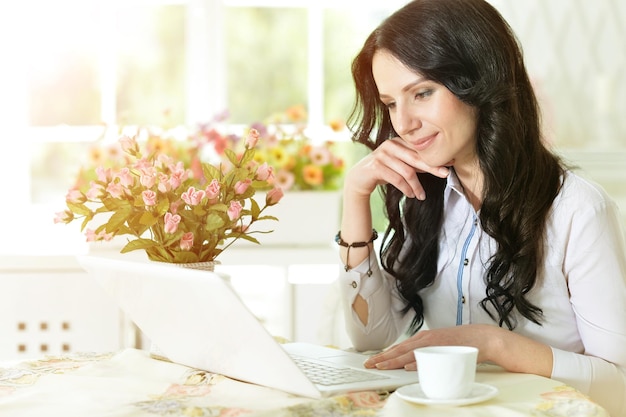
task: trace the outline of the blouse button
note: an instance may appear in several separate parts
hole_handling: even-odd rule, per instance
[[[356,289],[358,285],[356,282],[357,281],[352,281],[351,285],[352,287],[352,288]]]
[[[465,258],[463,263],[465,267],[466,266],[470,263],[469,262],[468,258]]]
[[[462,304],[466,304],[465,303],[466,299],[465,301],[465,296],[462,296],[461,300]]]

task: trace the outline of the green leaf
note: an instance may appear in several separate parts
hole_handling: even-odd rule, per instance
[[[252,219],[256,220],[258,217],[260,213],[260,208],[258,204],[255,199],[250,199],[251,205],[251,215]]]
[[[81,215],[87,216],[92,215],[92,211],[84,204],[79,204],[68,202],[67,201],[67,206],[69,210],[76,214]]]
[[[207,163],[203,163],[202,166],[203,173],[208,182],[211,182],[212,179],[217,179],[218,181],[221,177],[221,173],[220,170],[216,167],[212,165]]]
[[[170,252],[166,249],[161,246],[157,245],[146,249],[146,252],[150,260],[160,261],[165,262],[172,262],[172,256]]]
[[[248,162],[252,161],[255,155],[255,150],[253,149],[246,149],[243,154],[241,160],[241,166],[245,166],[249,163]]]
[[[103,206],[107,209],[102,211],[116,211],[122,207],[131,205],[127,202],[129,201],[109,197],[102,199]]]
[[[140,239],[133,240],[129,242],[122,248],[121,253],[125,253],[130,252],[135,250],[139,250],[143,249],[143,250],[154,247],[157,247],[158,243],[150,239],[138,238]]]
[[[205,229],[206,231],[210,231],[215,230],[225,225],[226,223],[224,219],[220,216],[218,214],[212,213],[208,213],[210,214],[206,217],[205,224]]]
[[[228,209],[228,206],[225,204],[220,203],[218,204],[211,205],[210,210],[211,211],[215,211],[222,212],[226,213]]]
[[[168,199],[164,199],[160,201],[159,202],[156,207],[156,210],[159,216],[165,215],[169,209],[170,205],[170,203]]]
[[[86,227],[91,219],[92,218],[86,217],[85,217],[81,225],[80,230],[83,231]]]
[[[189,251],[182,251],[180,252],[176,252],[173,254],[173,258],[171,261],[175,263],[192,263],[201,261],[198,256],[194,253]]]
[[[141,216],[139,220],[139,223],[149,228],[158,222],[158,218],[153,215],[152,213],[148,212],[144,212]]]
[[[163,241],[163,246],[167,247],[173,244],[177,244],[180,240],[185,231],[179,230],[178,230],[177,232],[171,235],[165,235],[168,237]]]
[[[202,217],[206,214],[206,210],[200,205],[196,205],[198,206],[194,206],[192,211],[195,216]]]
[[[239,161],[236,154],[232,149],[226,148],[224,152],[228,159],[233,165],[233,166],[238,167],[240,166]]]
[[[270,220],[279,221],[279,219],[277,217],[269,215],[266,215],[259,217],[256,219],[257,221],[264,220]]]
[[[127,206],[125,207],[120,207],[119,210],[114,213],[108,220],[106,229],[109,233],[117,229],[126,222],[132,211],[131,207]]]
[[[255,238],[250,235],[242,234],[235,234],[237,238],[249,241],[253,243],[260,244],[260,242]],[[228,235],[230,236],[226,236],[227,238],[234,237],[236,237],[232,235]]]

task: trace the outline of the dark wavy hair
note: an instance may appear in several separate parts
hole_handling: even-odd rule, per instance
[[[386,19],[367,39],[351,67],[357,93],[356,103],[349,119],[354,141],[374,149],[396,135],[388,111],[381,101],[372,73],[372,58],[376,51],[386,50],[419,75],[443,85],[462,101],[478,110],[476,153],[484,176],[482,203],[479,217],[483,230],[497,242],[497,251],[489,260],[485,276],[486,294],[480,305],[500,325],[512,330],[517,324],[516,313],[537,324],[541,324],[543,311],[525,298],[537,280],[538,267],[543,262],[545,225],[553,201],[561,188],[564,169],[562,162],[544,144],[537,100],[525,68],[521,48],[512,30],[496,9],[483,0],[414,0]],[[405,314],[412,310],[416,313],[411,326],[413,333],[423,325],[423,301],[418,292],[432,284],[437,274],[438,245],[443,215],[443,196],[446,180],[422,173],[417,174],[428,196],[425,201],[405,198],[399,190],[390,185],[382,186],[386,214],[389,221],[380,254],[383,268],[396,278],[399,291],[406,301]]]

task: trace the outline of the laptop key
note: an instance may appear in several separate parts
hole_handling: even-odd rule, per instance
[[[318,362],[307,358],[291,355],[294,362],[302,369],[305,374],[313,383],[326,386],[350,383],[363,381],[374,380],[387,379],[388,377],[364,371],[348,368],[330,363],[326,363]]]

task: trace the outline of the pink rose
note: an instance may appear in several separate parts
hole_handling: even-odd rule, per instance
[[[119,181],[122,186],[126,188],[131,187],[134,185],[134,178],[127,167],[125,167],[120,170],[120,172],[116,174],[116,178],[119,178],[120,181]]]
[[[76,189],[70,189],[66,195],[66,201],[71,203],[80,204],[84,203],[86,201],[86,197],[80,190]]]
[[[114,235],[114,233],[106,233],[105,229],[104,231],[103,229],[101,232],[97,234],[96,239],[97,240],[110,241],[113,239]]]
[[[194,206],[198,205],[205,196],[205,190],[197,190],[192,185],[188,190],[181,195],[182,200],[187,204]]]
[[[113,198],[121,199],[124,195],[125,191],[124,187],[120,184],[116,182],[110,182],[106,188],[106,192],[110,194]]]
[[[86,192],[86,196],[88,200],[94,201],[99,199],[105,196],[105,191],[104,187],[100,184],[95,182],[96,181],[91,181],[89,190]]]
[[[113,239],[114,235],[114,233],[108,233],[107,234],[105,230],[103,230],[98,233],[94,232],[96,231],[92,229],[86,229],[85,236],[86,234],[86,241],[88,242],[105,241],[109,241]]]
[[[153,206],[156,205],[157,194],[154,191],[150,190],[146,190],[142,192],[142,197],[145,205],[149,206]]]
[[[269,166],[265,161],[263,164],[258,167],[255,176],[257,180],[262,181],[270,181],[273,177],[273,167]]]
[[[266,205],[271,206],[276,204],[283,198],[284,194],[281,188],[280,187],[276,187],[267,192],[266,199]]]
[[[176,232],[178,228],[178,226],[181,220],[181,216],[177,214],[173,214],[169,212],[167,212],[164,217],[164,223],[165,221],[164,228],[165,232],[171,234]]]
[[[173,164],[173,158],[168,155],[164,154],[159,154],[155,162],[155,166],[162,167],[170,167],[170,169],[173,169],[169,166]]]
[[[58,212],[55,214],[54,223],[70,223],[74,218],[74,216],[72,212],[68,210],[64,210],[66,211]]]
[[[166,193],[170,191],[172,188],[168,175],[163,173],[159,173],[158,175],[159,177],[158,190],[162,192],[162,193]]]
[[[238,181],[237,182],[234,187],[235,194],[240,195],[246,192],[246,191],[249,187],[252,181],[251,179],[247,178],[246,179]]]
[[[112,170],[109,168],[105,169],[101,167],[97,167],[95,171],[97,176],[98,181],[106,183],[110,182],[112,178]]]
[[[136,155],[139,151],[139,147],[135,139],[130,137],[126,135],[122,135],[119,139],[120,144],[123,151],[131,155]]]
[[[246,141],[246,148],[251,149],[255,147],[259,139],[259,133],[256,129],[252,128],[251,128],[248,134]]]
[[[85,232],[86,240],[88,242],[95,242],[96,240],[96,235],[95,230],[87,228]]]
[[[145,172],[149,170],[154,170],[154,168],[151,161],[145,158],[142,158],[135,163],[135,168],[142,172]]]
[[[180,241],[180,246],[181,250],[189,250],[193,247],[194,237],[193,232],[186,232],[182,237]]]
[[[231,201],[229,207],[227,211],[228,216],[231,221],[238,219],[243,208],[240,202],[235,200]]]
[[[216,179],[212,179],[210,183],[206,188],[205,192],[207,197],[210,201],[218,198],[219,197],[220,189],[221,188],[220,184]]]
[[[187,179],[187,172],[182,166],[182,164],[178,164],[181,166],[173,166],[172,168],[172,172],[169,180],[172,187],[173,188],[177,188],[183,181]]]
[[[146,174],[140,176],[140,184],[146,188],[151,188],[155,185],[156,181],[156,175],[152,175]]]

